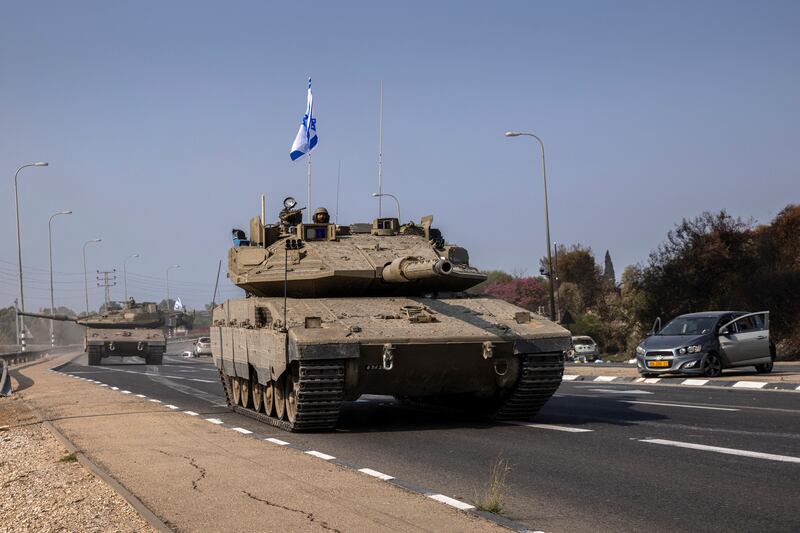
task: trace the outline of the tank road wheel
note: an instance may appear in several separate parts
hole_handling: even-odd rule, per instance
[[[297,418],[297,409],[299,386],[298,380],[300,375],[296,376],[294,371],[287,374],[285,382],[285,391],[286,415],[289,422],[294,425]],[[295,366],[295,372],[297,369]]]
[[[284,419],[286,412],[285,389],[286,374],[283,374],[274,384],[273,390],[276,416],[279,419]]]
[[[232,401],[233,405],[241,405],[241,386],[240,381],[238,377],[234,377],[230,377],[232,394]]]
[[[275,412],[274,384],[272,381],[271,381],[266,385],[264,386],[262,391],[263,397],[263,401],[264,411],[267,416],[274,416]]]
[[[241,390],[240,394],[241,398],[241,405],[246,408],[250,408],[252,399],[251,394],[251,388],[249,379],[243,378],[238,378],[240,385]]]
[[[257,412],[262,412],[264,403],[263,404],[264,386],[258,382],[256,374],[254,374],[251,381],[252,401],[253,410]]]

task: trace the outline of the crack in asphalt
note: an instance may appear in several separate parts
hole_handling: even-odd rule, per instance
[[[197,464],[194,458],[185,455],[179,456],[168,453],[162,450],[157,450],[163,454],[172,457],[179,457],[185,459],[189,462],[190,466],[194,467],[199,473],[199,477],[193,480],[192,481],[192,487],[194,491],[202,492],[198,486],[199,482],[205,478],[207,474],[207,470],[203,467]]]
[[[254,500],[263,503],[267,505],[303,515],[312,523],[317,524],[325,530],[337,533],[342,533],[341,531],[328,525],[326,521],[317,521],[313,513],[291,508],[283,505],[274,503],[256,496],[247,491],[242,491],[245,495]]]

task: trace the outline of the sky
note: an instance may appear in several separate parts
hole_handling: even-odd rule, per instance
[[[800,97],[800,3],[711,1],[333,2],[2,1],[0,41],[0,306],[10,305],[18,293],[13,177],[19,165],[47,160],[49,167],[24,169],[18,176],[26,309],[49,307],[48,220],[53,213],[70,208],[74,214],[53,219],[53,253],[56,304],[84,310],[82,244],[95,237],[103,242],[86,246],[91,309],[102,303],[94,271],[117,269],[112,299],[124,297],[123,263],[127,256],[128,294],[144,301],[166,297],[166,271],[170,264],[170,293],[192,308],[211,301],[219,260],[223,260],[219,300],[243,294],[225,279],[231,228],[244,228],[260,211],[260,194],[267,195],[267,221],[275,221],[282,199],[290,195],[306,206],[306,161],[290,161],[289,151],[305,108],[307,78],[312,75],[319,141],[312,158],[313,204],[337,213],[337,169],[341,163],[338,209],[339,223],[369,222],[377,213],[379,87],[384,81],[383,190],[399,197],[404,221],[431,214],[448,241],[465,246],[475,267],[535,275],[546,248],[540,151],[532,137],[504,138],[507,130],[535,132],[545,143],[552,241],[590,246],[600,262],[609,249],[618,276],[628,264],[642,263],[682,218],[719,210],[767,224],[787,204],[800,201]]]

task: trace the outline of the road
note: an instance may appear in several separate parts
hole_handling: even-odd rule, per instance
[[[208,358],[186,359],[178,355],[185,347],[176,342],[160,367],[108,361],[102,367],[88,367],[84,357],[76,360],[62,371],[122,388],[257,432],[375,469],[420,486],[469,501],[476,501],[489,482],[489,467],[500,457],[510,462],[505,517],[546,531],[731,531],[800,531],[800,393],[767,391],[582,383],[564,383],[557,394],[529,425],[495,424],[469,417],[429,412],[400,405],[387,397],[367,397],[344,406],[337,432],[316,434],[290,434],[226,410],[217,372]]]

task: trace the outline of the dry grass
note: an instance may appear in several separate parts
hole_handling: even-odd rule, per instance
[[[511,470],[510,464],[508,460],[503,458],[501,453],[490,467],[489,472],[489,482],[487,487],[482,496],[478,498],[475,504],[479,510],[496,514],[500,514],[504,511],[503,503],[503,499],[508,489],[507,477]]]
[[[75,462],[77,461],[77,457],[75,452],[66,455],[60,458],[59,461],[60,462],[64,463]]]

